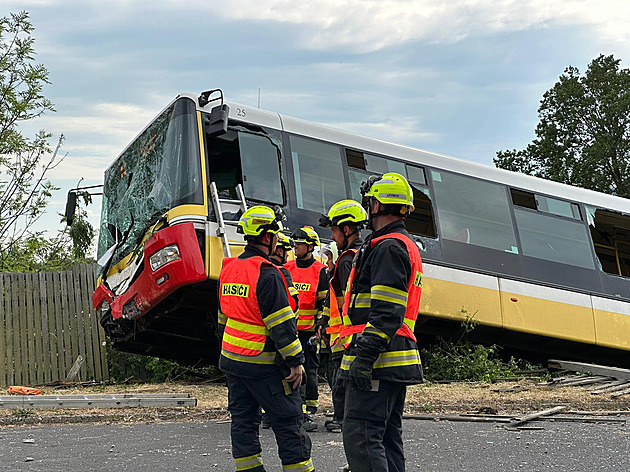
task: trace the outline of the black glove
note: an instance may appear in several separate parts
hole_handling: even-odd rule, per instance
[[[349,379],[356,389],[364,391],[371,391],[372,387],[372,377],[373,363],[356,357],[351,363],[349,371]]]

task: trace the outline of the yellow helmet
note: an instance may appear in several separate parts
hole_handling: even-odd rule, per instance
[[[365,210],[359,203],[353,200],[341,200],[331,206],[327,215],[321,215],[319,222],[319,225],[323,227],[338,226],[344,223],[351,223],[358,227],[367,222],[368,218],[367,212]]]
[[[402,205],[410,208],[410,211],[413,212],[415,208],[413,204],[413,192],[411,187],[407,180],[401,174],[391,172],[382,175],[381,177],[377,176],[371,176],[368,181],[363,183],[361,188],[361,192],[364,198],[372,197],[383,204]]]
[[[294,232],[291,236],[295,243],[304,243],[309,245],[320,246],[320,241],[318,235],[312,226],[304,226]]]
[[[281,217],[272,209],[266,206],[259,205],[249,208],[241,217],[238,223],[237,232],[249,236],[257,236],[267,232],[274,234],[280,232],[282,228]]]
[[[295,244],[292,238],[291,238],[282,232],[280,232],[276,234],[278,234],[278,238],[277,247],[281,247],[285,249],[286,250],[291,250],[294,248]]]

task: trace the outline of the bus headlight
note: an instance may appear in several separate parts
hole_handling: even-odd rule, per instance
[[[151,256],[149,260],[152,271],[156,271],[167,263],[180,259],[180,254],[177,245],[171,245],[161,249]]]

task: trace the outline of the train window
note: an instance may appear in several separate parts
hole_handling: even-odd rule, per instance
[[[581,220],[581,216],[579,208],[577,204],[520,190],[515,189],[511,189],[511,194],[514,205],[560,216]]]
[[[537,258],[590,269],[595,268],[586,227],[579,222],[557,218],[544,214],[516,208],[515,215],[521,242],[523,255]]]
[[[615,275],[626,277],[630,277],[630,216],[619,213],[594,208],[590,206],[586,206],[587,217],[596,254],[599,261],[600,267],[604,272]]]
[[[291,152],[296,191],[296,199],[298,208],[323,213],[327,211],[331,205],[340,200],[346,198],[346,191],[343,173],[341,148],[338,146],[290,135]]]
[[[518,249],[511,217],[506,189],[504,186],[497,184],[459,175],[443,172],[431,171],[432,178],[439,218],[440,235],[445,239],[512,253],[518,254]]]

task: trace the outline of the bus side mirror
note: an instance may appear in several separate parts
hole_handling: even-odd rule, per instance
[[[76,209],[77,195],[74,190],[70,190],[68,193],[65,212],[65,216],[67,225],[71,227]]]
[[[207,134],[211,137],[214,137],[222,135],[226,133],[228,128],[228,124],[229,108],[227,104],[223,104],[213,107],[210,113],[209,119],[206,130]]]

